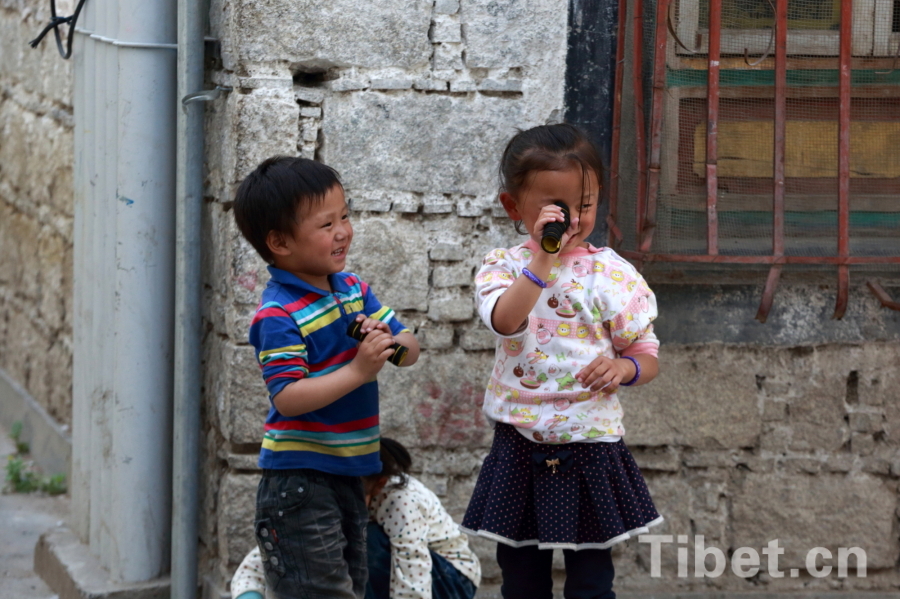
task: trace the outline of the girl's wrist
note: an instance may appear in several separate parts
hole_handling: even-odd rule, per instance
[[[527,267],[530,271],[542,279],[546,279],[549,275],[556,256],[542,251],[539,251],[534,253],[532,258]]]
[[[626,380],[624,377],[620,384],[620,385],[625,386],[631,386],[637,384],[640,379],[641,373],[641,369],[639,361],[635,358],[630,356],[622,356],[620,359],[631,363],[634,369],[634,374],[631,378]]]

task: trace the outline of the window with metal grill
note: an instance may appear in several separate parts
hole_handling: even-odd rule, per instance
[[[614,191],[610,206],[612,238],[624,255],[646,267],[685,264],[769,271],[758,316],[765,321],[783,269],[830,269],[839,275],[835,318],[840,318],[846,308],[851,268],[869,274],[897,270],[900,258],[900,0],[656,0],[633,0],[636,27],[631,33],[631,73],[618,78],[618,99],[627,80],[634,87],[635,198]],[[613,158],[613,172],[620,182],[634,165]],[[623,118],[620,105],[614,118]]]

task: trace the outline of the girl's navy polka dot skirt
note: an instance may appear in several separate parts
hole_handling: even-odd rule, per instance
[[[462,524],[463,530],[514,546],[537,545],[541,548],[588,549],[606,548],[630,537],[645,533],[663,520],[655,508],[640,470],[624,442],[573,443],[564,445],[541,444],[529,441],[510,425],[497,423],[491,450],[484,463]]]

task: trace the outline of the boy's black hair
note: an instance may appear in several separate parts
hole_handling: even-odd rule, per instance
[[[408,480],[408,473],[412,465],[412,459],[407,449],[399,442],[390,438],[382,437],[380,441],[380,459],[382,463],[382,470],[377,474],[362,477],[368,480],[374,481],[383,477],[391,478],[396,476],[400,478],[400,483],[394,486],[401,488],[405,486]]]
[[[327,165],[309,159],[297,157],[275,156],[264,161],[242,181],[237,191],[234,206],[234,218],[241,233],[266,262],[272,263],[274,258],[266,242],[270,231],[278,231],[291,237],[295,225],[297,208],[302,203],[321,202],[328,191],[336,185],[341,185],[338,172]]]

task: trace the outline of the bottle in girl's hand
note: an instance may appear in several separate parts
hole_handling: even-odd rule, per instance
[[[483,411],[496,424],[493,445],[481,471],[463,523],[463,529],[498,541],[497,558],[502,571],[504,598],[549,599],[552,595],[552,547],[565,549],[568,597],[581,588],[587,597],[612,597],[613,568],[608,547],[662,522],[639,469],[624,442],[624,409],[617,392],[620,385],[642,385],[656,377],[658,341],[651,325],[657,314],[655,297],[639,273],[611,249],[594,247],[587,240],[594,228],[604,175],[598,151],[582,131],[566,123],[536,127],[519,133],[508,142],[500,163],[500,202],[520,234],[528,235],[524,244],[490,251],[476,277],[476,300],[483,322],[497,336],[495,366],[487,383]],[[560,227],[568,220],[568,226],[561,231],[558,254],[540,244],[547,226]],[[515,348],[533,348],[524,367]]]

